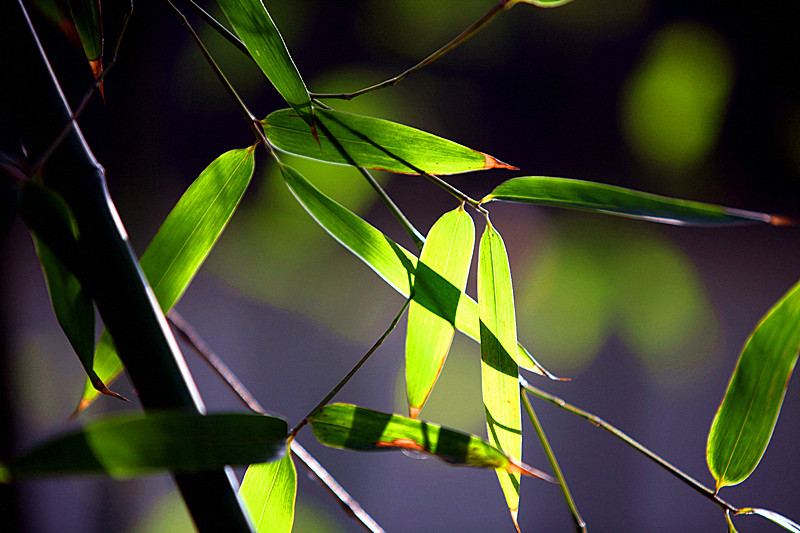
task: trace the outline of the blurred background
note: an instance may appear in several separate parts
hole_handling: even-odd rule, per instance
[[[520,172],[492,171],[449,177],[449,182],[477,199],[508,178],[527,174],[575,177],[764,212],[800,216],[800,69],[798,63],[800,9],[786,1],[759,8],[752,4],[650,0],[580,0],[552,11],[522,4],[504,13],[464,45],[394,87],[349,101],[329,101],[335,108],[395,120],[456,141],[520,167]],[[797,281],[800,264],[799,232],[793,228],[689,229],[514,204],[491,204],[492,219],[509,247],[520,339],[550,371],[573,379],[559,383],[528,375],[531,382],[601,416],[704,483],[714,485],[704,461],[707,432],[743,344],[762,315]],[[404,300],[326,234],[294,202],[267,156],[258,152],[256,174],[241,207],[177,309],[236,372],[264,406],[294,424],[344,375],[385,329]],[[167,4],[139,2],[105,89],[105,104],[95,97],[79,124],[106,171],[111,192],[137,252],[141,253],[181,193],[218,154],[253,143],[252,134]],[[494,5],[492,0],[417,0],[340,2],[271,0],[266,3],[311,91],[350,92],[398,74],[449,40]],[[0,251],[0,305],[4,392],[11,407],[13,453],[64,430],[82,391],[84,374],[54,318],[30,237],[19,218],[11,218]],[[533,400],[582,513],[592,531],[725,531],[720,509],[603,431],[561,410]],[[365,454],[322,448],[306,430],[298,438],[387,531],[513,531],[495,475],[490,471],[452,468],[436,460],[416,460],[399,453]],[[128,531],[133,533],[192,530],[168,475],[132,481],[69,478],[25,481],[17,486],[16,501],[26,532]],[[721,496],[737,506],[762,506],[798,519],[800,392],[791,382],[773,439],[758,469],[743,485],[724,489]],[[442,375],[421,417],[484,436],[478,345],[458,333]],[[404,323],[335,399],[379,410],[406,412],[403,371]],[[317,186],[410,249],[414,247],[359,174],[351,169],[286,157]],[[250,61],[198,20],[189,17],[223,69],[259,118],[286,105]],[[381,175],[388,191],[424,234],[443,212],[457,206],[450,196],[418,177]],[[300,466],[295,532],[362,530]],[[92,81],[83,54],[32,8],[34,22],[70,102],[76,104]],[[520,524],[525,532],[572,531],[571,520],[557,487],[526,478],[521,487]],[[211,410],[242,409],[237,401],[192,352],[184,353]],[[525,427],[525,461],[549,469],[531,427]],[[132,407],[103,397],[84,414],[85,418]],[[778,531],[775,526],[758,518],[737,518],[740,531]],[[129,397],[136,396],[124,376],[111,387]],[[474,268],[467,291],[475,294]]]

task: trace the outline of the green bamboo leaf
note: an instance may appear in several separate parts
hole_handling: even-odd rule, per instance
[[[793,533],[800,533],[800,525],[784,516],[778,513],[769,510],[758,508],[743,508],[736,515],[756,514],[765,518]]]
[[[479,437],[408,417],[375,411],[350,404],[336,403],[319,408],[308,420],[318,441],[326,446],[361,451],[411,450],[435,456],[448,464],[484,468],[491,468],[518,476],[522,474],[553,482],[553,478],[547,474],[509,457]]]
[[[293,168],[283,166],[281,170],[288,188],[303,207],[325,231],[373,270],[393,288],[405,297],[409,296],[413,285],[417,262],[416,257],[355,214],[323,194]],[[456,301],[453,296],[458,289],[440,276],[431,275],[427,278],[432,290],[423,292],[417,302],[434,313],[441,309],[455,309],[455,328],[474,340],[478,340],[480,334],[478,305],[471,297],[463,295]],[[523,368],[556,379],[528,353],[523,346],[518,345],[520,363]]]
[[[288,429],[285,421],[275,417],[243,413],[202,415],[180,411],[163,411],[146,414],[122,414],[89,423],[80,430],[53,438],[3,465],[6,480],[34,476],[105,474],[120,479],[143,476],[165,469],[177,472],[188,472],[218,469],[226,465],[238,465],[279,460],[285,452]]]
[[[728,529],[728,533],[738,533],[738,531],[733,523],[730,513],[726,510],[725,514],[726,524]]]
[[[69,9],[86,55],[96,79],[102,71],[103,31],[100,4],[100,0],[69,0]]]
[[[233,214],[251,179],[254,169],[255,145],[245,149],[232,150],[220,156],[207,167],[187,190],[167,217],[140,260],[140,265],[163,311],[168,312],[180,298],[197,272]],[[107,385],[119,375],[123,366],[116,353],[110,335],[105,330],[101,335],[94,356],[94,370]],[[97,396],[97,392],[88,382],[77,410],[84,410]]]
[[[473,220],[460,205],[457,209],[444,214],[433,226],[428,235],[415,270],[416,275],[413,288],[414,297],[409,307],[406,347],[406,380],[409,409],[412,418],[416,418],[429,395],[442,369],[453,339],[457,306],[466,285],[473,252],[475,233]],[[434,306],[437,299],[436,289],[438,277],[452,284],[454,294],[452,300],[456,306],[432,311],[421,305],[419,301],[430,300]],[[434,277],[433,282],[427,281],[430,277]]]
[[[308,158],[334,163],[352,165],[401,173],[414,173],[449,174],[494,168],[517,169],[490,156],[426,132],[407,126],[377,118],[330,110],[316,109],[317,137],[312,133],[291,109],[274,111],[261,122],[268,140],[280,150]]]
[[[525,3],[534,5],[541,8],[549,8],[558,7],[572,2],[574,0],[512,0],[512,6],[521,3]]]
[[[758,465],[770,440],[783,402],[789,379],[797,361],[800,344],[800,282],[783,296],[762,319],[747,341],[733,373],[725,395],[713,421],[707,442],[707,460],[709,468],[716,481],[716,488],[738,484],[746,479]]]
[[[297,486],[297,474],[291,455],[288,451],[281,460],[265,463],[253,464],[248,467],[241,485],[239,492],[249,511],[257,532],[262,533],[290,533],[293,527]]]
[[[483,397],[486,413],[489,442],[516,460],[521,460],[522,446],[520,393],[518,376],[519,372],[516,354],[517,336],[512,285],[508,259],[503,239],[493,228],[487,217],[487,225],[480,242],[478,273],[478,298],[480,310],[480,326],[482,383]],[[513,520],[516,525],[519,503],[519,475],[502,472],[497,473]]]
[[[305,130],[311,132],[309,126],[314,127],[314,115],[308,91],[289,53],[282,36],[261,0],[219,0],[219,4],[237,34],[261,70],[285,100],[303,120]]]
[[[778,226],[790,224],[794,222],[784,217],[749,211],[723,207],[711,204],[670,198],[620,187],[573,179],[537,176],[514,178],[502,183],[483,199],[482,203],[495,200],[538,204],[611,214],[668,224],[694,226],[713,226],[736,225],[760,222]]]

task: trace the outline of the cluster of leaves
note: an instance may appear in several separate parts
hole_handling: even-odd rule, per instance
[[[219,4],[243,47],[290,106],[257,121],[209,57],[209,61],[236,100],[258,139],[254,145],[222,154],[203,171],[174,207],[139,262],[163,312],[167,314],[181,297],[235,211],[254,174],[256,147],[263,146],[279,165],[285,184],[300,204],[321,227],[409,301],[405,362],[409,416],[374,411],[360,406],[329,402],[335,390],[290,431],[285,420],[261,414],[195,414],[172,412],[122,415],[90,423],[75,433],[57,437],[0,467],[0,481],[34,475],[102,473],[118,478],[143,475],[158,469],[180,472],[202,471],[229,465],[249,465],[240,491],[258,531],[290,531],[293,519],[297,480],[292,454],[294,436],[307,422],[322,445],[361,451],[401,449],[433,455],[450,464],[495,469],[516,528],[521,474],[560,483],[578,527],[584,527],[552,453],[548,453],[556,478],[522,463],[522,397],[531,420],[539,427],[525,393],[536,393],[520,376],[520,368],[557,380],[518,343],[511,275],[504,241],[491,223],[486,205],[493,201],[525,203],[598,212],[668,224],[722,226],[752,223],[787,224],[783,217],[671,198],[580,180],[535,176],[516,177],[503,182],[481,200],[470,199],[438,176],[494,168],[517,170],[492,156],[411,127],[386,120],[335,111],[308,91],[271,17],[260,0],[219,0]],[[800,287],[793,287],[760,322],[745,346],[708,437],[707,460],[717,486],[708,494],[725,510],[731,530],[730,514],[758,513],[796,532],[798,525],[770,511],[733,507],[717,497],[720,488],[744,481],[757,466],[769,442],[800,347]],[[417,256],[317,189],[311,181],[281,161],[279,151],[358,168],[369,178],[368,168],[423,176],[452,194],[458,204],[438,219],[424,239],[399,211],[395,213],[413,240],[421,245]],[[56,316],[89,375],[78,413],[101,394],[116,395],[108,387],[124,368],[108,331],[94,345],[94,307],[67,259],[47,240],[34,235]],[[486,410],[487,440],[418,419],[442,369],[456,329],[480,343],[483,404]],[[47,211],[64,230],[65,239],[79,240],[79,228],[66,202],[34,177],[24,182],[20,208],[23,214]],[[97,79],[102,81],[102,28],[97,0],[71,0],[72,15]],[[465,293],[475,242],[475,225],[469,208],[485,223],[479,243],[477,301]],[[511,1],[500,2],[494,11],[523,2],[551,8],[568,1]]]

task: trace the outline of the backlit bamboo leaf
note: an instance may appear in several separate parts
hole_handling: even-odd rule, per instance
[[[197,272],[230,219],[250,181],[254,170],[254,146],[244,149],[232,150],[220,156],[207,167],[187,190],[167,217],[140,260],[140,265],[163,311],[168,312],[180,298]],[[94,358],[94,370],[107,385],[120,374],[123,366],[116,353],[110,336],[105,330],[99,339]],[[77,411],[84,410],[97,396],[97,392],[87,383]]]
[[[716,481],[717,489],[742,482],[751,474],[761,460],[772,435],[792,371],[796,364],[800,347],[800,283],[798,283],[764,316],[747,341],[738,361],[723,399],[712,424],[707,443],[707,460],[709,468]]]
[[[758,508],[743,508],[736,515],[756,514],[763,517],[784,528],[785,529],[794,533],[800,533],[800,525],[784,516],[769,510]]]
[[[462,207],[444,214],[432,227],[426,240],[415,270],[414,297],[409,308],[406,344],[406,381],[409,410],[412,418],[416,418],[429,395],[442,369],[453,339],[457,306],[463,294],[469,272],[473,252],[475,232],[472,219]],[[452,285],[454,306],[433,311],[421,305],[420,301],[431,301],[431,307],[436,305],[437,295],[435,291],[437,278],[442,278]],[[427,281],[432,274],[434,278],[432,284]]]
[[[522,474],[553,482],[553,478],[549,475],[509,457],[479,437],[412,418],[375,411],[350,404],[336,403],[322,407],[313,414],[309,420],[316,438],[326,446],[362,451],[410,450],[435,456],[451,465],[498,469],[506,473],[518,476]]]
[[[226,465],[241,465],[279,460],[285,452],[288,429],[285,421],[274,417],[244,413],[203,415],[178,411],[163,411],[145,415],[139,413],[118,415],[89,423],[81,430],[53,438],[7,463],[4,467],[7,479],[40,476],[102,474],[121,479],[147,475],[166,469],[176,472],[188,472],[218,469]]]
[[[711,204],[671,198],[609,185],[580,180],[550,177],[522,177],[511,179],[501,184],[482,200],[483,203],[495,200],[529,203],[605,213],[668,224],[692,226],[714,226],[737,225],[761,222],[777,226],[795,223],[785,217],[724,207]]]
[[[738,533],[738,532],[733,523],[729,512],[726,510],[725,514],[726,524],[728,529],[728,533]]]
[[[275,88],[303,121],[303,129],[311,134],[311,129],[314,125],[314,115],[308,91],[278,29],[261,0],[219,0],[219,4],[236,32],[259,67]]]
[[[401,173],[414,173],[449,174],[494,168],[516,169],[490,156],[426,132],[407,126],[381,119],[330,110],[316,109],[317,139],[292,110],[285,109],[272,112],[262,123],[266,138],[280,150],[308,158],[334,163],[352,165]]]
[[[265,463],[253,464],[248,467],[238,493],[245,503],[258,533],[290,533],[293,527],[297,486],[297,474],[291,455],[288,451],[281,460]]]
[[[102,71],[103,31],[100,4],[100,0],[68,0],[69,8],[86,56],[96,79]]]
[[[326,232],[361,260],[404,297],[408,297],[413,285],[417,262],[416,257],[355,214],[323,194],[298,172],[290,167],[282,167],[283,177],[289,189],[302,206]],[[432,289],[423,293],[436,298],[436,301],[422,300],[418,302],[430,311],[456,308],[455,328],[474,340],[478,340],[480,335],[478,305],[471,297],[465,295],[456,300],[452,297],[457,288],[439,276],[432,275],[427,279]],[[522,346],[518,345],[520,365],[525,369],[557,379],[539,364]]]
[[[517,334],[512,285],[508,259],[504,243],[487,218],[486,228],[480,242],[478,272],[478,297],[480,312],[480,328],[482,383],[483,397],[486,413],[489,442],[514,459],[521,460],[522,447],[521,414],[517,356]],[[519,475],[503,472],[497,472],[513,520],[516,526],[519,503]]]
[[[512,0],[512,5],[523,3],[531,4],[543,8],[549,8],[558,7],[569,3],[574,0]]]

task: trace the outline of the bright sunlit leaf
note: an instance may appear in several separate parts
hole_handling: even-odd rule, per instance
[[[509,457],[493,446],[476,436],[450,429],[431,423],[399,415],[375,411],[350,404],[336,403],[322,407],[308,419],[319,442],[327,446],[362,451],[410,450],[435,456],[443,461],[453,465],[497,469],[509,475],[526,475],[552,481],[552,477],[547,474]]]
[[[121,479],[147,475],[166,469],[176,472],[188,472],[212,470],[228,465],[240,465],[280,460],[285,452],[288,429],[285,421],[274,417],[243,413],[202,415],[178,411],[162,411],[149,414],[124,414],[89,423],[81,430],[53,438],[3,465],[8,476],[15,479],[33,476],[104,474]]]
[[[166,219],[141,258],[140,265],[163,311],[168,312],[180,298],[197,272],[233,214],[251,179],[254,169],[254,146],[244,149],[232,150],[220,156],[205,169],[183,195]],[[110,335],[105,330],[99,339],[94,358],[94,370],[107,385],[120,374],[123,366],[116,353]],[[97,396],[97,391],[87,382],[78,411],[85,409]]]
[[[783,401],[789,379],[797,361],[800,344],[800,283],[798,283],[764,316],[747,341],[732,376],[725,395],[712,424],[707,443],[707,460],[709,468],[716,481],[716,489],[740,483],[751,474],[760,461],[771,438]]]
[[[261,0],[217,0],[234,29],[261,70],[285,100],[302,119],[304,125],[303,129],[311,134],[310,126],[314,127],[314,112],[307,89],[279,31]]]
[[[535,176],[514,178],[500,184],[488,195],[482,199],[483,204],[494,200],[528,203],[604,213],[668,224],[692,226],[713,226],[736,225],[760,222],[778,226],[793,223],[785,217],[737,209],[699,202],[677,199],[594,182],[564,178]]]
[[[784,516],[778,513],[769,510],[758,508],[743,508],[736,515],[742,515],[755,514],[767,519],[789,531],[795,533],[800,533],[800,525]]]
[[[333,163],[352,165],[401,173],[414,173],[449,174],[495,168],[516,169],[490,156],[418,129],[381,119],[331,110],[316,109],[317,139],[291,109],[274,111],[262,122],[266,138],[280,150],[301,156]]]
[[[294,169],[282,166],[284,179],[291,192],[303,207],[325,231],[360,259],[405,298],[409,296],[413,285],[417,261],[416,257],[355,214],[326,196]],[[480,337],[478,303],[468,296],[457,301],[452,298],[455,287],[440,276],[431,276],[427,279],[434,289],[428,293],[441,300],[434,306],[429,302],[419,302],[434,313],[439,309],[451,309],[457,306],[455,317],[455,328],[474,340]],[[557,379],[532,358],[522,345],[518,345],[519,359],[523,368]]]
[[[472,257],[475,234],[473,219],[465,212],[462,206],[443,215],[430,230],[415,270],[414,295],[408,311],[408,324],[406,342],[406,380],[408,404],[412,418],[416,418],[429,395],[442,369],[453,339],[457,306],[459,301],[463,297]],[[452,284],[454,294],[452,300],[457,305],[433,312],[419,302],[431,301],[430,307],[434,307],[439,299],[435,293],[436,282],[429,284],[428,279],[431,274],[436,278],[442,278]]]
[[[480,312],[480,327],[482,386],[489,442],[516,460],[521,460],[522,444],[520,393],[518,376],[519,370],[516,353],[517,336],[512,285],[508,258],[502,238],[494,229],[487,218],[486,228],[480,242],[478,272],[478,297]],[[498,471],[500,483],[513,519],[516,525],[519,503],[519,474]]]
[[[290,533],[293,527],[297,486],[297,474],[291,455],[288,451],[281,460],[265,463],[253,464],[248,467],[238,493],[245,503],[258,533]]]

